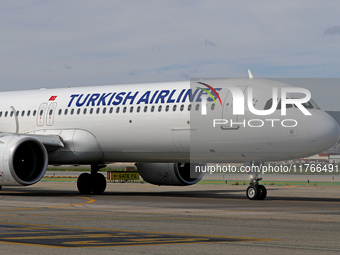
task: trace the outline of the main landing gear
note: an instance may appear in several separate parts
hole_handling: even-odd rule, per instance
[[[105,191],[106,187],[106,179],[104,175],[100,173],[98,173],[99,169],[100,169],[106,166],[107,165],[91,165],[91,173],[82,173],[78,178],[77,183],[77,187],[80,193],[85,194],[101,194]]]
[[[250,183],[246,191],[246,196],[247,194],[248,199],[253,200],[263,200],[265,199],[267,195],[267,191],[265,187],[265,186],[259,184],[259,181],[263,179],[260,177],[258,177],[258,172],[255,170],[251,176]]]

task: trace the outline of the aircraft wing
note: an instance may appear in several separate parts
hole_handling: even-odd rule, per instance
[[[0,140],[1,138],[1,137],[10,136],[25,136],[34,138],[43,144],[48,152],[51,152],[57,150],[58,148],[62,148],[65,146],[61,137],[57,135],[41,135],[33,134],[13,133],[9,133],[5,132],[7,133],[0,133]]]

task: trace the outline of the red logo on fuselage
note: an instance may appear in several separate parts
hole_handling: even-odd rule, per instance
[[[53,101],[58,97],[56,96],[51,96],[49,100],[49,101]]]

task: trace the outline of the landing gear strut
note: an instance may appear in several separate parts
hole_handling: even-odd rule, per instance
[[[101,194],[105,191],[106,187],[106,179],[104,175],[100,173],[98,173],[99,169],[104,167],[107,165],[91,165],[91,174],[87,173],[83,173],[78,177],[77,184],[78,189],[80,193],[85,194],[92,194],[90,193],[97,194]]]
[[[265,199],[267,195],[267,191],[265,187],[265,186],[259,184],[259,181],[263,179],[262,178],[258,176],[258,168],[254,168],[250,179],[250,184],[247,189],[246,192],[248,199],[253,200],[263,200]],[[258,162],[257,164],[253,163],[252,166],[259,166]]]

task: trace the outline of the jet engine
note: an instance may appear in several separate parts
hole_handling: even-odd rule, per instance
[[[192,164],[168,163],[137,163],[136,166],[141,176],[146,182],[157,185],[164,185],[185,186],[195,184],[201,180],[204,174],[203,172],[196,173],[195,168]]]
[[[43,144],[34,138],[27,136],[6,135],[1,137],[0,138],[0,185],[5,186],[20,185],[25,186],[34,184],[41,180],[47,170],[48,158],[46,150]]]

